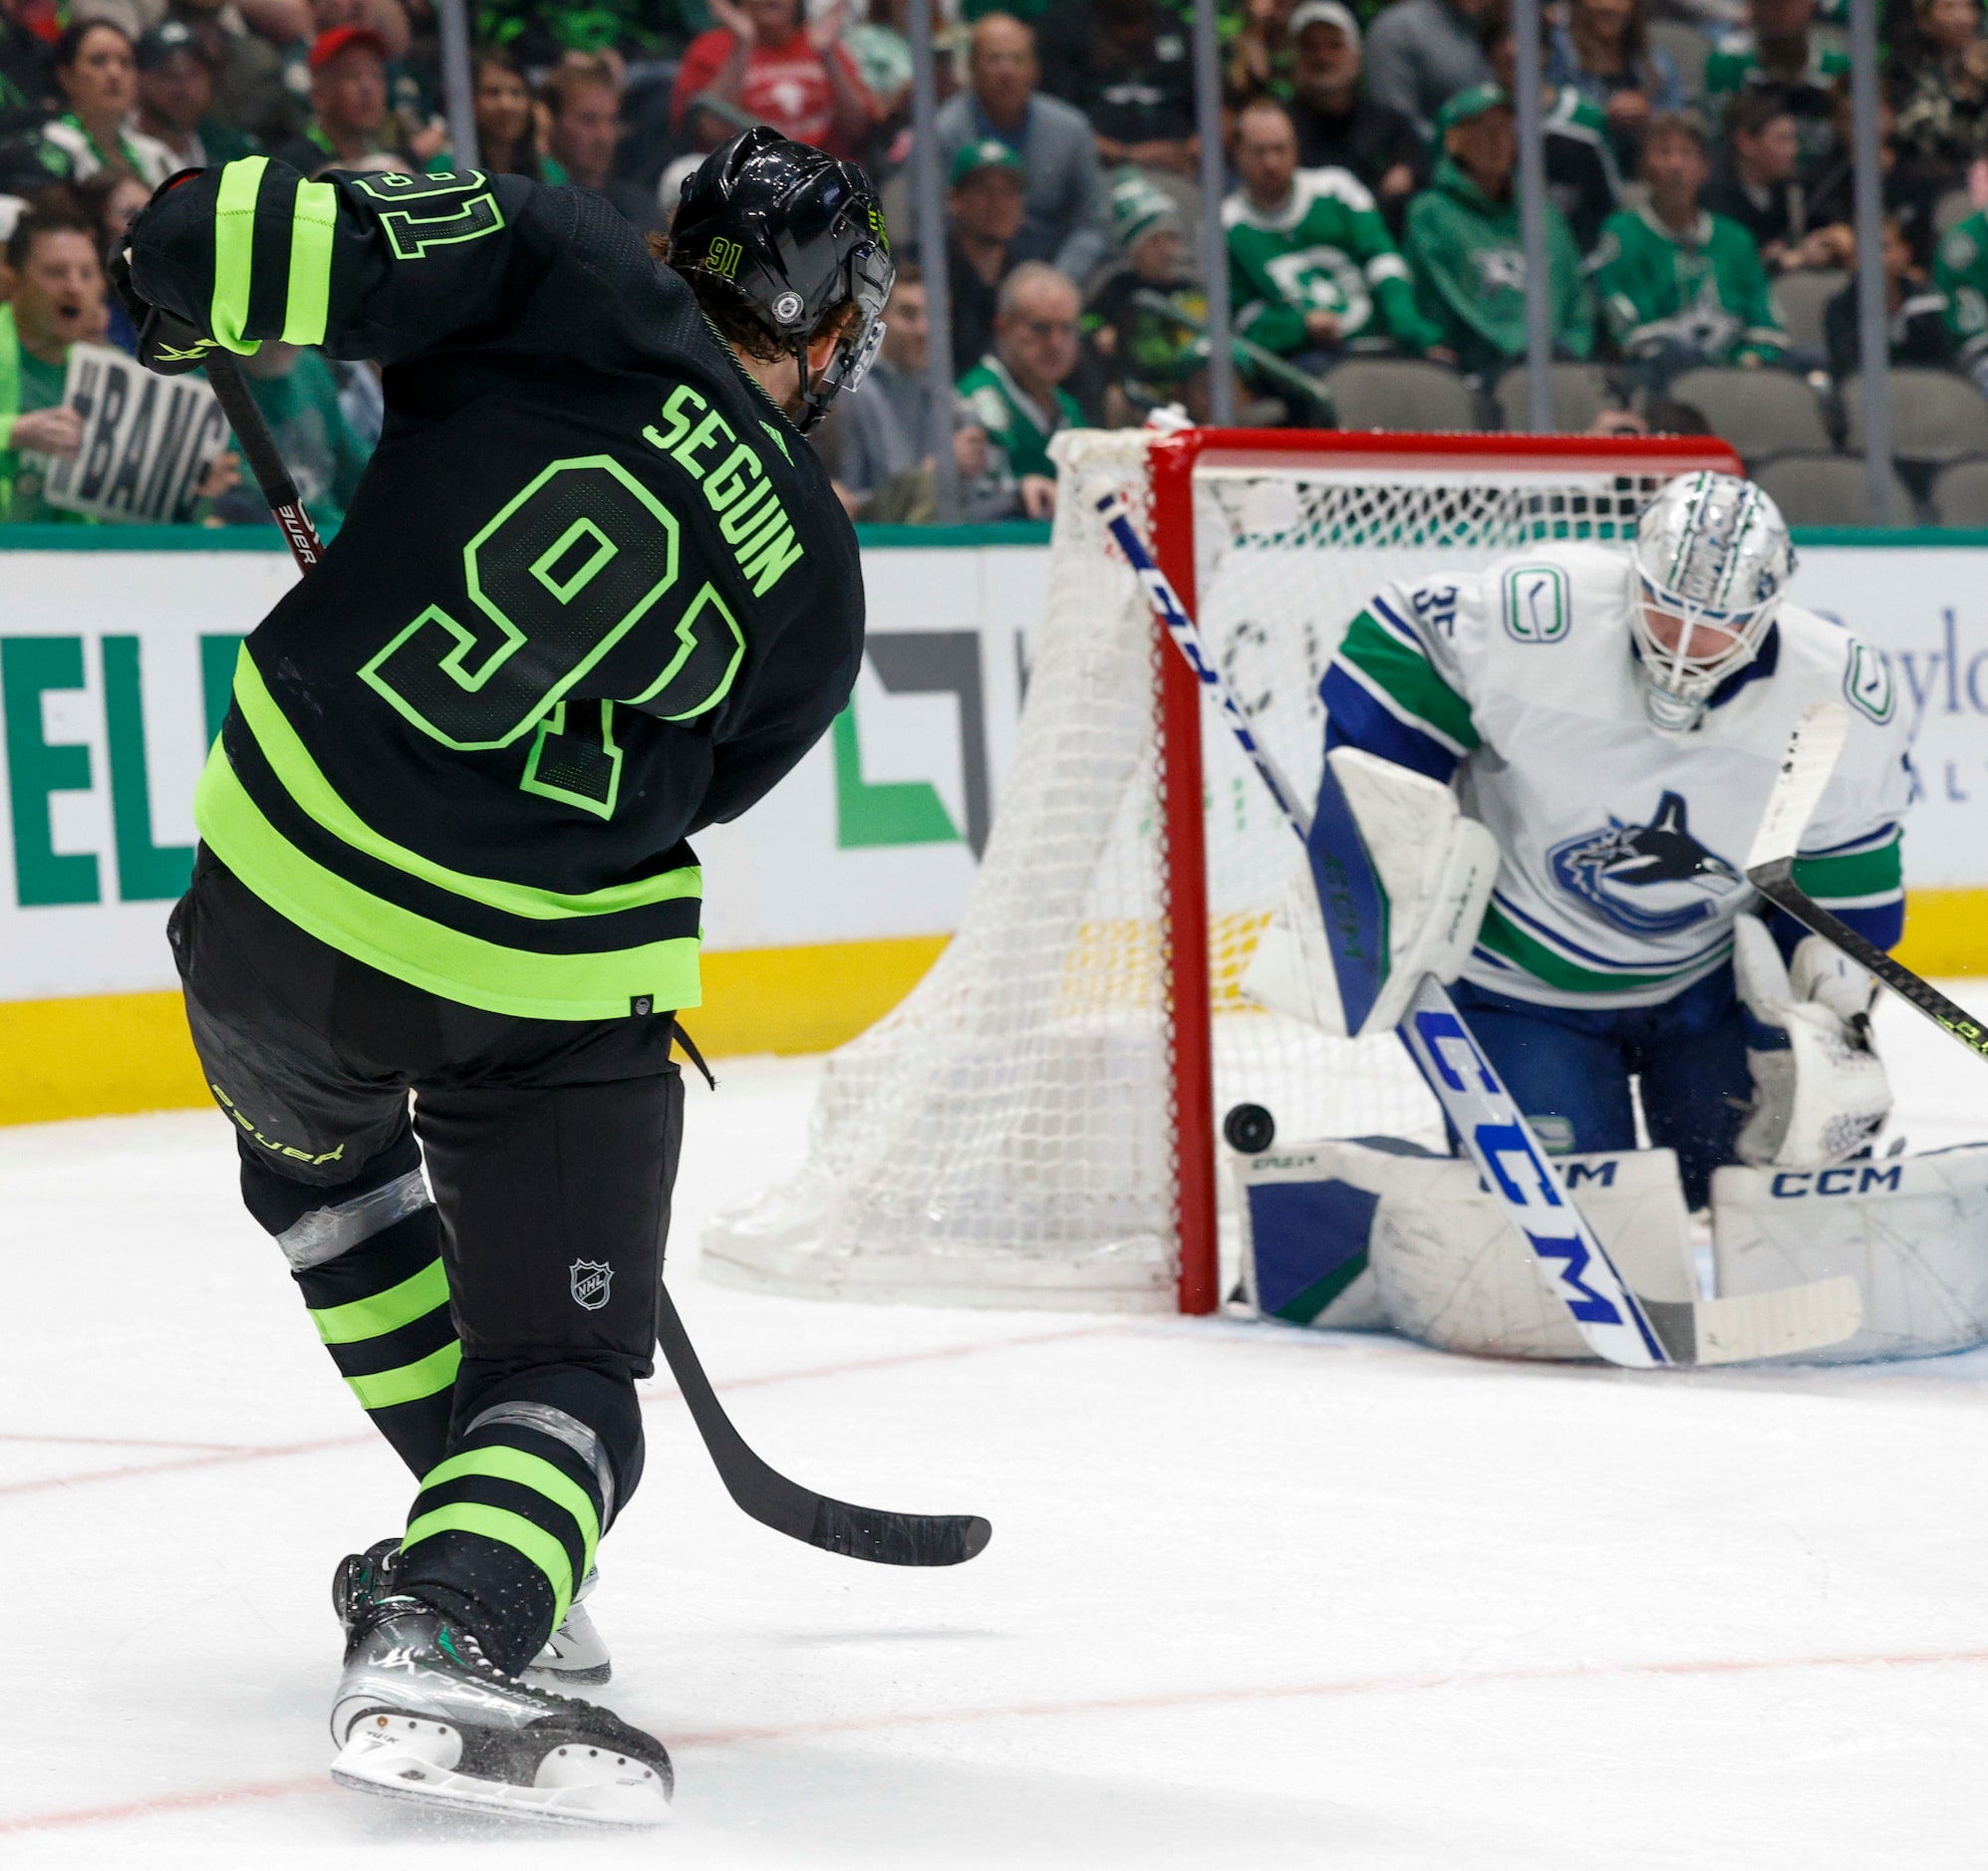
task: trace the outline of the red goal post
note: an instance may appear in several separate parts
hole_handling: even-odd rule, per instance
[[[1596,525],[1619,529],[1622,517],[1579,513],[1564,488],[1614,478],[1631,488],[1701,469],[1737,474],[1745,471],[1730,447],[1713,437],[1615,438],[1552,435],[1449,433],[1428,434],[1199,428],[1152,438],[1147,459],[1151,544],[1156,559],[1192,615],[1199,617],[1196,478],[1225,470],[1266,477],[1326,469],[1370,471],[1375,480],[1537,476],[1539,489],[1538,539],[1594,537]],[[1170,1009],[1179,1310],[1207,1314],[1220,1304],[1210,906],[1202,734],[1207,720],[1198,683],[1156,624],[1166,986]]]

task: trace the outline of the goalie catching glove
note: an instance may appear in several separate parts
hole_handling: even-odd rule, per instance
[[[1456,979],[1473,945],[1495,882],[1500,856],[1496,840],[1484,826],[1463,816],[1449,786],[1352,747],[1328,753],[1304,864],[1293,876],[1243,976],[1243,991],[1262,1004],[1334,1033],[1357,1037],[1394,1028],[1425,973],[1446,983]]]
[[[1886,1072],[1871,1043],[1868,1013],[1876,988],[1871,977],[1819,935],[1805,936],[1786,965],[1773,936],[1759,919],[1742,915],[1734,925],[1736,986],[1748,1018],[1748,1063],[1755,1087],[1754,1103],[1736,1144],[1740,1160],[1752,1166],[1811,1170],[1846,1160],[1868,1144],[1881,1128],[1893,1103]]]

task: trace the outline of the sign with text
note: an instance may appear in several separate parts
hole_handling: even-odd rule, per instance
[[[77,454],[52,461],[43,493],[48,506],[108,521],[128,523],[182,523],[191,518],[206,467],[228,444],[228,426],[210,387],[199,377],[160,378],[115,348],[78,344],[69,355],[63,401],[82,419],[83,439]]]
[[[227,700],[238,641],[296,581],[294,564],[280,551],[7,551],[0,564],[0,1000],[170,987],[174,978],[162,932],[167,909],[192,867],[192,787]],[[945,934],[962,919],[1013,757],[1029,663],[1027,635],[1043,609],[1049,554],[1039,545],[866,549],[868,644],[850,707],[780,786],[736,823],[708,827],[695,841],[706,875],[705,936],[714,950]],[[1988,554],[1975,547],[1804,548],[1795,596],[1836,618],[1886,655],[1913,726],[1916,796],[1906,823],[1907,886],[1988,889]]]

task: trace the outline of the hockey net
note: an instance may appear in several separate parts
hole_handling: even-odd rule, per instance
[[[1478,569],[1502,553],[1552,539],[1625,540],[1643,503],[1673,473],[1739,465],[1719,442],[1192,430],[1081,432],[1057,438],[1060,475],[1046,610],[1032,643],[1018,746],[962,930],[901,1006],[828,1059],[800,1174],[708,1224],[704,1270],[727,1282],[811,1295],[994,1305],[1208,1311],[1217,1301],[1219,1216],[1228,1197],[1214,1175],[1219,1115],[1246,1101],[1270,1109],[1281,1140],[1384,1134],[1441,1145],[1441,1116],[1393,1035],[1349,1042],[1257,1007],[1239,989],[1254,944],[1301,853],[1267,791],[1157,630],[1082,489],[1102,472],[1115,480],[1254,725],[1304,798],[1316,789],[1324,744],[1318,683],[1342,632],[1373,592],[1389,578]]]

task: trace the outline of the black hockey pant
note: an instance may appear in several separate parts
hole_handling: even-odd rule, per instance
[[[330,948],[266,907],[204,850],[169,927],[195,1045],[214,1097],[236,1127],[244,1203],[283,1250],[319,1334],[349,1386],[421,1482],[403,1542],[404,1581],[474,1632],[501,1668],[524,1668],[563,1617],[601,1536],[640,1480],[644,1445],[634,1382],[653,1371],[658,1291],[683,1120],[683,1084],[671,1057],[672,1013],[571,1024],[488,1013],[423,991]]]

